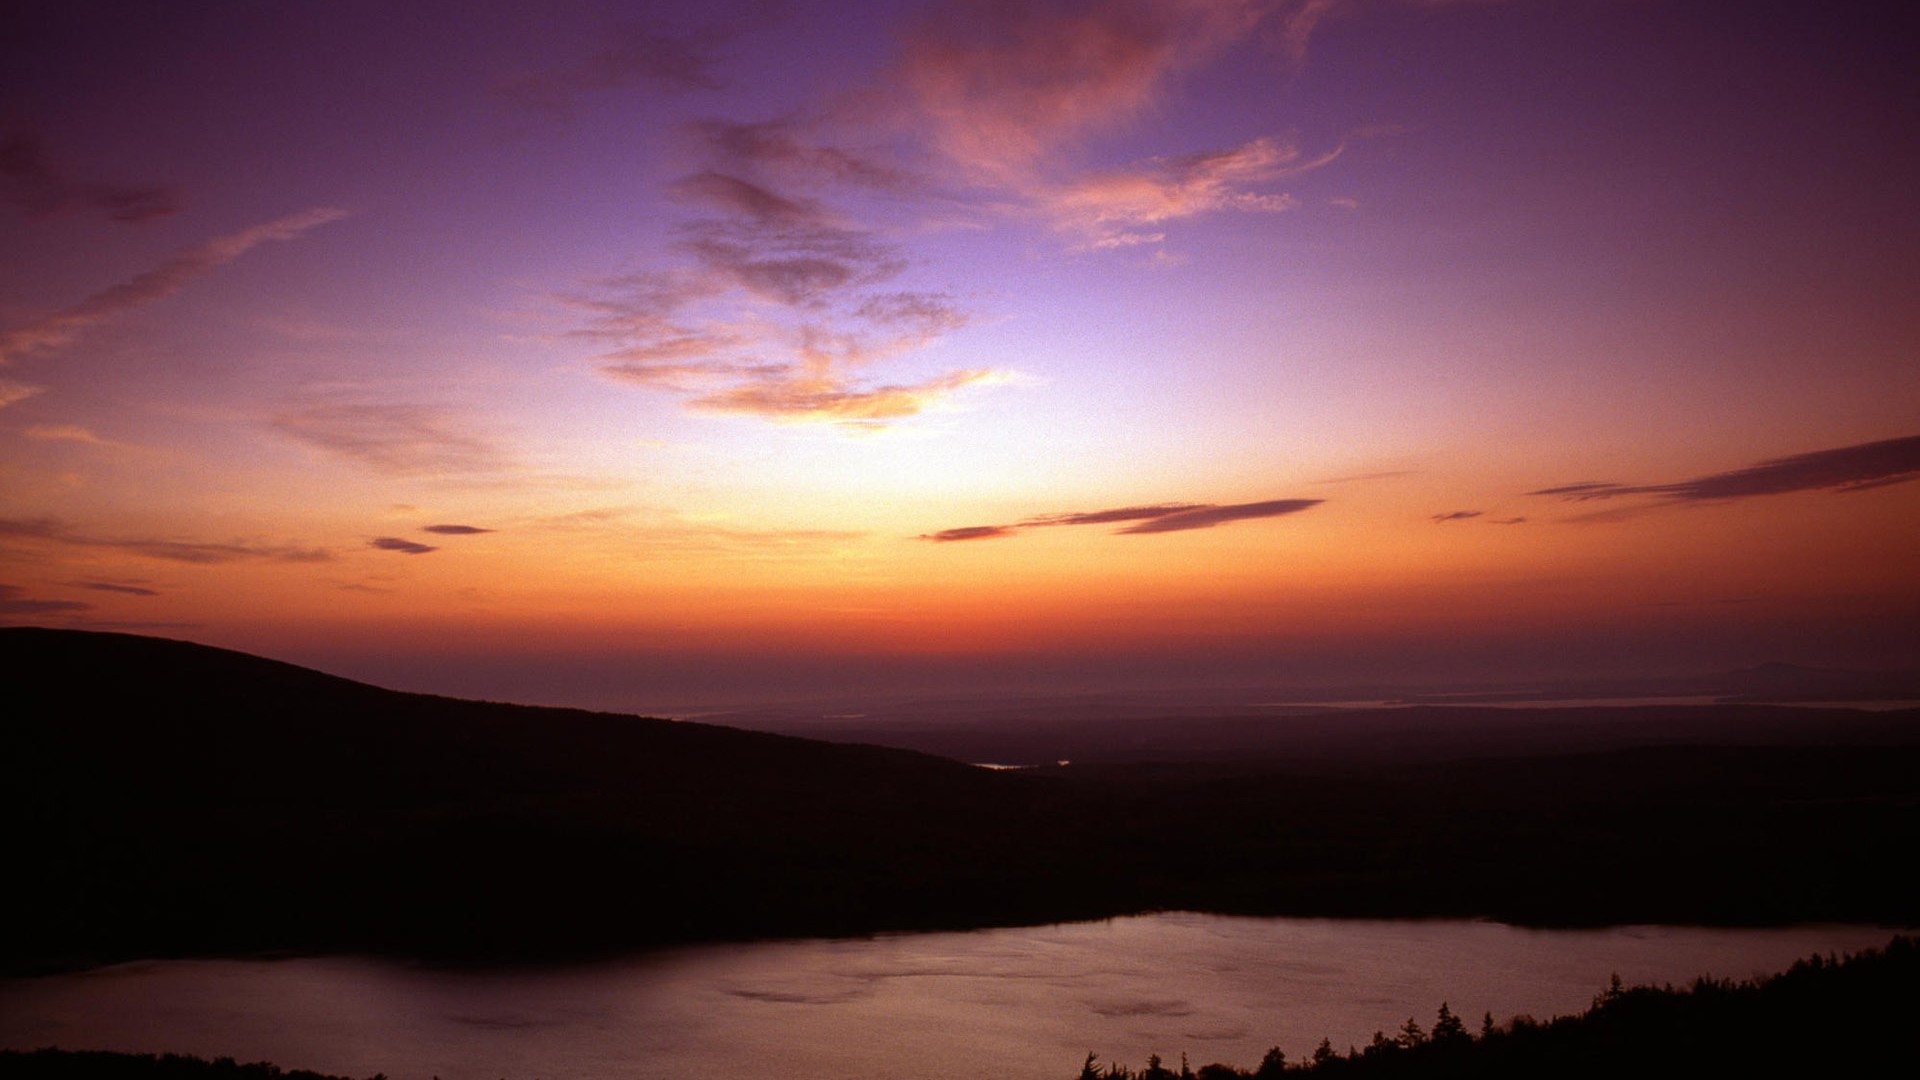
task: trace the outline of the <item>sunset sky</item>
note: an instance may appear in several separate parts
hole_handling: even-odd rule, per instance
[[[27,3],[6,6],[0,58],[0,622],[145,632],[243,649],[409,690],[643,710],[783,694],[1465,679],[1708,670],[1775,661],[1854,667],[1920,666],[1920,79],[1899,5],[1703,0],[1156,0],[1100,3]]]

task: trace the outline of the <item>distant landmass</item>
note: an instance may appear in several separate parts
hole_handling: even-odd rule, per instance
[[[21,909],[0,933],[0,966],[19,972],[154,956],[357,950],[480,964],[581,956],[694,940],[1041,922],[1171,908],[1292,915],[1481,915],[1536,923],[1874,921],[1911,925],[1920,907],[1902,879],[1920,839],[1920,712],[1739,707],[1561,710],[1419,708],[1377,715],[1259,718],[1292,732],[1249,749],[1250,719],[1183,733],[1082,717],[1072,765],[993,771],[913,750],[837,744],[705,724],[402,694],[243,654],[135,635],[0,628],[0,669],[11,706],[0,725],[9,877]]]
[[[926,699],[819,709],[765,708],[703,715],[706,722],[839,742],[875,744],[920,751],[970,762],[1013,765],[1233,762],[1261,769],[1346,766],[1361,763],[1439,761],[1488,756],[1529,756],[1651,746],[1880,745],[1914,739],[1915,708],[1871,709],[1835,704],[1840,698],[1819,693],[1808,698],[1827,707],[1739,701],[1703,689],[1740,682],[1837,688],[1836,680],[1891,689],[1893,684],[1853,681],[1848,673],[1819,673],[1778,665],[1694,680],[1526,690],[1404,693],[1374,704],[1261,701],[1252,693],[1186,701],[1134,697]],[[1846,699],[1879,703],[1890,700],[1876,694]]]

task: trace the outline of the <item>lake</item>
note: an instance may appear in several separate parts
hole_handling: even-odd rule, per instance
[[[1148,1055],[1251,1066],[1271,1044],[1302,1060],[1325,1035],[1341,1050],[1415,1018],[1428,1029],[1442,1000],[1476,1029],[1483,1014],[1549,1016],[1581,1011],[1617,972],[1628,985],[1774,973],[1809,953],[1847,952],[1884,945],[1893,931],[1859,926],[1729,929],[1646,926],[1585,930],[1532,930],[1485,922],[1276,919],[1169,913],[1044,927],[691,947],[583,966],[504,972],[451,971],[356,957],[138,962],[54,977],[0,980],[0,1044],[227,1056],[359,1077],[383,1072],[396,1080],[782,1077],[797,1080],[880,1078],[1070,1080],[1088,1051],[1137,1068]]]

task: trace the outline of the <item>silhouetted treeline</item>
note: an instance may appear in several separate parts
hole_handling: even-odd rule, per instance
[[[1412,1080],[1571,1078],[1754,1076],[1920,1076],[1920,1042],[1912,1032],[1913,1017],[1920,1013],[1920,941],[1896,936],[1886,948],[1839,959],[1812,957],[1773,977],[1737,982],[1702,977],[1686,988],[1622,987],[1617,979],[1583,1014],[1540,1021],[1522,1015],[1497,1026],[1489,1014],[1474,1031],[1442,1003],[1430,1030],[1411,1017],[1395,1033],[1377,1032],[1366,1046],[1337,1049],[1326,1039],[1301,1059],[1291,1059],[1277,1046],[1252,1068],[1215,1064],[1171,1067],[1156,1056],[1140,1069],[1102,1064],[1090,1053],[1080,1080],[1271,1080],[1282,1075],[1367,1080],[1394,1077]]]
[[[1040,923],[1170,909],[1292,916],[1489,917],[1531,924],[1920,922],[1920,895],[1904,881],[1920,839],[1920,735],[1882,745],[1663,746],[1472,760],[1151,763],[996,773],[913,752],[823,742],[689,723],[401,694],[225,650],[127,635],[0,628],[0,831],[16,915],[0,925],[0,971],[53,970],[148,956],[357,951],[471,962],[567,958],[690,941]]]
[[[237,1063],[231,1058],[206,1059],[176,1054],[152,1055],[45,1048],[33,1051],[0,1051],[0,1080],[351,1080],[304,1070],[285,1070],[268,1063]],[[384,1080],[384,1074],[378,1074],[370,1080]]]

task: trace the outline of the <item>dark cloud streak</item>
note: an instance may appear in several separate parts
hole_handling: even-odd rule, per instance
[[[922,535],[918,538],[940,542],[1008,537],[1023,529],[1073,525],[1086,525],[1136,522],[1129,527],[1115,531],[1116,535],[1163,533],[1209,528],[1230,522],[1275,517],[1301,512],[1325,502],[1319,499],[1282,499],[1229,505],[1186,503],[1148,504],[1086,512],[1071,512],[1033,517],[1014,524],[962,527]]]
[[[391,551],[411,555],[417,555],[440,550],[436,547],[396,537],[377,537],[369,540],[369,546],[380,550]]]
[[[729,168],[757,173],[770,172],[797,182],[836,183],[895,193],[915,191],[923,182],[898,168],[874,161],[858,153],[839,147],[804,142],[795,134],[796,124],[785,119],[746,123],[710,119],[689,124],[689,130],[717,158]]]
[[[94,591],[108,592],[135,596],[150,597],[160,595],[154,590],[142,587],[103,582],[84,582],[76,583],[76,587]]]
[[[1205,504],[1173,503],[1119,508],[1099,511],[1050,515],[1029,519],[1020,523],[1022,527],[1066,525],[1100,524],[1165,517],[1174,514],[1208,508]]]
[[[103,538],[75,532],[54,519],[0,519],[0,539],[11,538],[70,546],[119,550],[151,558],[200,565],[255,559],[300,563],[323,562],[332,559],[331,553],[323,549],[243,543],[214,543],[150,539]]]
[[[1242,504],[1199,507],[1150,519],[1119,531],[1124,534],[1150,534],[1208,528],[1234,521],[1261,519],[1297,513],[1321,504],[1323,499],[1284,499]]]
[[[951,542],[1009,537],[1016,534],[1018,526],[996,526],[991,525],[953,528],[929,534],[925,534],[918,538],[939,542]]]
[[[0,585],[0,616],[17,615],[72,614],[91,610],[93,605],[82,601],[27,598],[18,586]]]
[[[1648,494],[1679,502],[1721,501],[1816,490],[1851,492],[1889,486],[1920,478],[1920,436],[1909,436],[1768,460],[1752,466],[1668,484],[1628,484],[1588,481],[1541,489],[1528,494],[1557,497],[1571,501],[1589,501]]]

